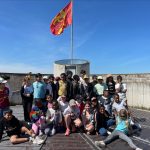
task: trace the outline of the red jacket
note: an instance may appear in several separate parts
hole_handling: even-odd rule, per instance
[[[9,102],[9,90],[6,86],[4,89],[4,90],[1,91],[0,89],[0,108],[2,109],[8,107],[9,107],[10,103]]]

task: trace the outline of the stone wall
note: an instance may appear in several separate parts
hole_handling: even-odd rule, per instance
[[[145,73],[141,74],[120,74],[123,78],[123,83],[124,81],[127,85],[127,97],[129,106],[133,106],[134,107],[150,109],[150,73]],[[113,76],[115,81],[116,81],[116,76],[117,78],[118,74],[114,74]],[[100,74],[104,77],[104,82],[105,80],[107,75],[105,74]]]
[[[123,83],[124,81],[127,85],[127,95],[128,103],[130,106],[142,108],[150,109],[150,73],[147,73],[143,74],[120,74],[123,78]],[[10,73],[5,73],[10,76],[10,80],[9,83],[11,88],[13,92],[12,98],[11,99],[11,103],[14,104],[21,104],[20,90],[21,84],[22,86],[22,81],[26,74]],[[101,74],[101,76],[103,76],[105,82],[106,77],[106,74]],[[114,74],[113,76],[115,80],[118,74]],[[33,81],[34,79],[34,74],[33,76]],[[2,73],[0,73],[0,74],[4,74]]]

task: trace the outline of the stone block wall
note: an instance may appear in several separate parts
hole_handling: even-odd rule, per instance
[[[143,74],[120,74],[123,78],[123,83],[124,81],[127,85],[127,95],[128,103],[130,106],[142,108],[150,109],[150,73],[147,73]],[[9,73],[5,73],[6,74],[10,76],[10,80],[9,82],[11,89],[13,92],[13,94],[11,100],[10,100],[12,104],[21,104],[22,102],[20,95],[20,88],[22,84],[23,79],[26,75],[27,74]],[[107,75],[105,74],[98,74],[102,76],[103,76],[105,82],[105,80]],[[115,81],[118,74],[113,74],[114,79]],[[33,75],[33,81],[34,79],[34,73]],[[3,73],[1,73],[0,74],[5,74]],[[92,75],[91,76],[92,78]]]

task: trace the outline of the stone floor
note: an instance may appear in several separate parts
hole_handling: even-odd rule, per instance
[[[16,144],[16,145],[11,144],[7,136],[5,134],[4,137],[0,144],[0,150],[100,150],[100,148],[96,147],[94,144],[95,140],[101,140],[105,138],[106,137],[102,137],[95,135],[87,135],[83,133],[74,133],[67,137],[62,133],[60,133],[51,137],[47,137],[47,138],[44,144],[39,146],[28,142],[20,144]],[[135,144],[145,150],[150,150],[150,113],[149,111],[145,111],[134,109],[132,109],[133,116],[136,116],[135,119],[138,122],[142,125],[142,130],[137,136],[137,134],[131,137]],[[127,143],[121,140],[117,140],[109,144],[108,144],[106,148],[103,149],[105,150],[131,150]],[[23,113],[22,106],[17,105],[19,106],[12,106],[13,112],[18,119],[23,120]]]

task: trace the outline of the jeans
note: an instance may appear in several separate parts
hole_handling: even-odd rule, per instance
[[[100,135],[105,136],[107,135],[107,129],[103,127],[104,128],[100,128],[99,131]],[[105,123],[107,124],[107,128],[113,125],[114,125],[115,121],[116,120],[110,119]]]
[[[108,136],[104,141],[105,144],[109,144],[111,142],[115,139],[119,138],[127,142],[131,148],[136,149],[137,147],[128,136],[124,133],[120,131],[114,130],[111,135]]]

